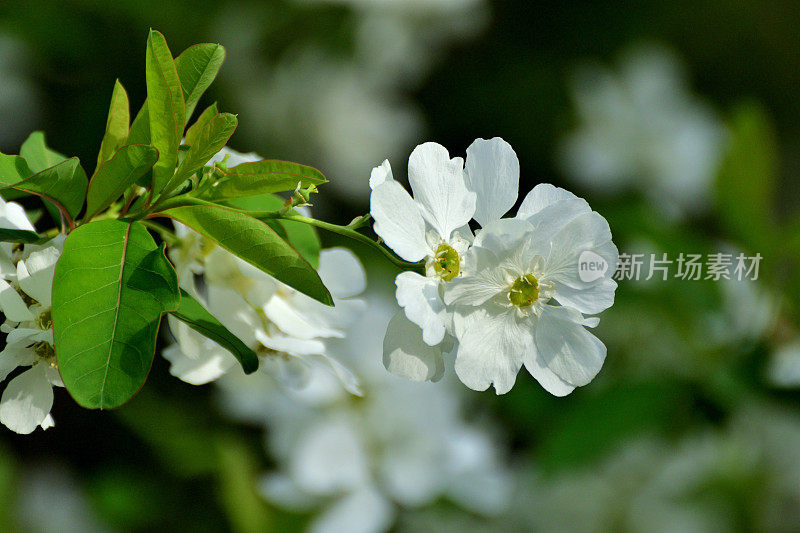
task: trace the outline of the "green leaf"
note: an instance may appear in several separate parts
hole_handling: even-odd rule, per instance
[[[191,47],[183,52],[179,57],[175,59],[176,68],[182,89],[186,108],[184,121],[188,122],[200,96],[207,88],[215,77],[224,57],[224,49],[221,45],[213,44],[202,44]],[[150,144],[149,102],[146,100],[133,122],[130,129],[130,134],[127,144]]]
[[[31,171],[31,174],[43,171],[65,160],[65,156],[47,147],[43,131],[38,131],[32,133],[21,146],[20,154],[26,161]],[[43,198],[43,203],[55,224],[60,224],[62,217],[58,212],[63,211],[53,203]]]
[[[270,221],[264,220],[295,248],[316,270],[319,266],[319,257],[321,249],[321,243],[318,233],[314,227],[308,224],[285,220],[274,219]],[[236,199],[225,202],[226,204],[245,211],[278,211],[283,205],[285,199],[269,194]]]
[[[120,148],[112,158],[99,167],[89,184],[87,195],[87,220],[91,219],[117,199],[124,191],[141,177],[151,170],[158,157],[158,153],[156,149],[150,146],[142,145],[128,145]]]
[[[65,160],[65,156],[47,147],[43,131],[38,131],[32,133],[21,146],[20,154],[26,161],[30,169],[34,172],[40,172],[57,164]]]
[[[216,102],[204,110],[192,126],[189,127],[186,133],[185,140],[185,145],[191,147],[197,144],[197,141],[200,134],[211,119],[218,114],[218,108]]]
[[[328,182],[323,174],[312,167],[279,160],[264,160],[255,162],[246,162],[229,169],[224,178],[200,197],[214,201],[277,192],[294,190],[300,182],[301,188]]]
[[[35,173],[29,167],[24,158],[14,155],[7,155],[0,153],[0,180],[4,183],[15,183],[24,179]]]
[[[760,105],[752,103],[736,107],[730,121],[730,135],[728,149],[717,174],[716,191],[720,214],[724,223],[748,245],[757,249],[765,245],[764,239],[775,232],[772,218],[774,189],[778,173],[778,155],[776,135],[768,116]]]
[[[259,366],[258,355],[246,345],[223,325],[195,299],[181,288],[181,296],[180,305],[177,311],[172,311],[171,314],[233,354],[240,363],[245,373],[249,374],[255,372]]]
[[[103,163],[110,159],[118,149],[124,145],[129,135],[129,129],[130,117],[128,96],[124,88],[120,82],[116,80],[112,94],[104,137],[103,138],[98,156],[97,165],[95,175]]]
[[[11,187],[15,189],[28,192],[42,197],[54,203],[68,219],[73,220],[81,210],[85,198],[88,182],[86,175],[77,158],[72,157],[16,183],[0,182],[0,187]]]
[[[88,408],[115,408],[125,403],[139,391],[146,379],[153,360],[161,314],[178,309],[180,296],[176,273],[164,254],[163,247],[159,248],[145,227],[136,221],[104,220],[82,225],[69,234],[54,274],[52,314],[55,346],[60,374],[68,391],[81,406]]]
[[[0,242],[29,243],[36,243],[42,241],[42,237],[37,233],[33,231],[27,230],[0,228]]]
[[[242,212],[213,204],[204,203],[164,209],[160,214],[174,219],[193,229],[254,266],[303,293],[327,305],[334,305],[331,296],[314,269],[298,252],[287,243],[269,226]]]
[[[131,124],[129,134],[126,143],[129,144],[150,144],[151,140],[150,129],[149,107],[146,99],[139,112],[136,116]]]
[[[182,88],[186,107],[185,120],[187,124],[197,103],[202,95],[215,79],[225,59],[225,48],[218,44],[203,43],[189,47],[174,60]]]
[[[146,81],[148,97],[147,103],[150,127],[151,144],[159,151],[159,159],[153,170],[153,189],[156,193],[160,192],[173,175],[178,159],[178,150],[185,125],[185,105],[181,85],[173,59],[164,37],[161,33],[151,30],[148,38],[146,60]]]
[[[167,183],[162,192],[165,196],[173,191],[182,183],[200,169],[217,153],[224,147],[236,129],[238,122],[236,116],[228,113],[224,113],[213,116],[200,131],[185,156],[171,180]]]

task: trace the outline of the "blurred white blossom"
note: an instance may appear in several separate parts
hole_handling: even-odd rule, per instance
[[[635,187],[650,197],[654,204],[673,215],[704,208],[709,198],[712,182],[722,154],[725,132],[723,125],[712,109],[693,95],[680,62],[671,52],[661,47],[640,45],[623,53],[615,72],[596,64],[585,65],[575,71],[571,82],[578,127],[564,141],[560,151],[560,161],[566,173],[586,187],[597,191],[617,194],[624,188]]]
[[[218,382],[222,389],[221,401],[226,410],[238,418],[265,424],[268,430],[268,449],[278,462],[278,468],[264,477],[260,486],[265,498],[285,509],[314,511],[310,531],[378,532],[389,529],[399,508],[419,508],[445,496],[474,513],[491,514],[501,511],[510,501],[511,482],[491,433],[478,424],[465,422],[464,405],[457,386],[450,380],[435,386],[407,381],[387,373],[374,354],[380,353],[382,333],[394,311],[391,299],[375,294],[368,298],[369,310],[344,339],[331,344],[331,350],[358,373],[364,392],[364,398],[352,397],[328,375],[316,371],[305,388],[290,390],[277,386],[264,375],[259,383],[233,374]]]
[[[767,376],[770,382],[778,387],[791,388],[800,387],[800,339],[796,338],[780,346],[771,354],[767,369]]]
[[[260,14],[244,5],[226,11],[225,21],[217,25],[219,41],[227,43],[229,61],[240,62],[227,69],[224,79],[233,90],[238,106],[249,118],[240,125],[242,134],[281,159],[302,160],[322,169],[332,180],[326,187],[354,200],[366,201],[368,193],[359,177],[364,170],[386,156],[395,157],[423,133],[424,119],[417,107],[406,95],[420,84],[447,45],[478,33],[486,21],[486,0],[449,0],[425,1],[297,0],[296,4],[331,3],[349,7],[353,21],[352,52],[345,49],[331,51],[315,42],[297,41],[278,58],[265,58],[262,51],[263,27],[268,27],[272,20],[264,19],[263,24],[253,24]]]
[[[559,531],[598,533],[618,531],[650,533],[724,532],[745,530],[766,531],[795,531],[800,522],[800,419],[797,414],[755,401],[740,405],[722,427],[703,429],[673,441],[652,435],[618,439],[615,447],[590,462],[543,471],[534,464],[516,469],[520,480],[516,496],[500,520],[477,521],[457,513],[422,512],[409,515],[404,521],[401,531]]]

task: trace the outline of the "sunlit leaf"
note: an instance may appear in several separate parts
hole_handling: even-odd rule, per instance
[[[246,162],[229,169],[221,180],[212,188],[203,193],[200,197],[215,201],[277,192],[294,190],[299,184],[303,187],[322,184],[327,182],[323,174],[312,167],[290,162],[277,160],[265,160],[254,162]]]
[[[15,189],[28,192],[42,197],[54,203],[64,215],[72,219],[76,217],[82,208],[88,183],[88,179],[77,158],[70,158],[18,182],[0,182],[0,187],[11,187]]]
[[[272,228],[250,216],[237,210],[213,204],[204,203],[165,209],[162,214],[178,221],[200,233],[239,257],[290,286],[327,305],[334,305],[331,296],[314,269],[300,254],[280,237]]]
[[[0,180],[4,183],[15,183],[24,179],[30,176],[34,173],[29,167],[25,159],[20,156],[12,155],[7,155],[0,153]]]
[[[57,164],[65,160],[65,156],[47,147],[44,132],[38,131],[32,133],[21,146],[20,154],[26,161],[32,173],[40,172]],[[43,198],[43,203],[53,221],[57,224],[61,221],[60,209],[53,203]]]
[[[216,102],[215,102],[203,111],[192,126],[188,127],[185,137],[185,144],[190,147],[195,145],[200,134],[211,119],[218,114],[218,107]]]
[[[178,150],[183,132],[185,120],[185,105],[181,85],[173,59],[164,37],[161,33],[151,30],[147,43],[146,64],[146,79],[148,98],[147,102],[149,118],[151,143],[159,152],[159,159],[153,169],[153,190],[159,193],[173,175],[178,159]]]
[[[318,233],[314,227],[308,224],[286,220],[274,219],[270,221],[264,220],[294,247],[315,269],[319,267],[319,257],[321,249],[321,244]],[[248,211],[277,211],[282,207],[284,200],[277,196],[269,194],[229,200],[225,203],[241,210]]]
[[[202,43],[190,47],[184,51],[174,60],[183,91],[186,109],[185,114],[185,121],[188,123],[197,103],[202,95],[215,79],[225,59],[225,48],[218,44]]]
[[[37,131],[32,133],[23,143],[20,150],[20,154],[26,161],[29,168],[34,172],[40,172],[57,164],[65,160],[65,156],[47,147],[44,132]]]
[[[124,145],[129,135],[129,128],[130,116],[128,96],[124,88],[120,82],[116,80],[112,94],[104,136],[102,140],[97,162],[96,173],[103,163],[110,159],[118,149]]]
[[[135,221],[105,220],[85,224],[70,232],[54,274],[52,312],[55,346],[60,373],[67,389],[79,404],[88,408],[115,408],[127,402],[144,384],[153,360],[161,314],[178,309],[180,298],[176,273],[164,254],[142,224]]]

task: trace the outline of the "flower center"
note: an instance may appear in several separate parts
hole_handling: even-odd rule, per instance
[[[46,330],[53,328],[52,321],[52,314],[50,309],[48,309],[41,313],[37,319],[37,324],[41,329]]]
[[[446,243],[443,243],[437,248],[433,263],[434,271],[443,281],[450,281],[456,277],[460,271],[460,259],[456,250]]]
[[[532,274],[527,274],[514,280],[509,289],[508,298],[512,305],[522,308],[531,306],[539,298],[539,286],[536,277]]]
[[[49,343],[42,341],[34,343],[31,347],[40,359],[48,360],[55,357],[55,353],[53,348]]]

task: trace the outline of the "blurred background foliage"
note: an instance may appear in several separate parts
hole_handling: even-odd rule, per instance
[[[605,367],[593,383],[565,398],[552,397],[524,372],[509,395],[464,391],[464,402],[500,429],[509,463],[520,477],[507,511],[497,518],[480,520],[444,501],[400,515],[397,530],[686,531],[797,531],[800,527],[800,190],[800,3],[763,0],[744,3],[715,0],[669,2],[581,1],[544,5],[526,1],[439,0],[153,1],[152,0],[0,2],[0,151],[14,154],[31,129],[42,129],[54,149],[90,162],[95,158],[115,77],[124,83],[135,107],[144,100],[144,44],[149,26],[165,33],[174,55],[195,42],[220,42],[229,50],[226,65],[205,99],[239,115],[240,128],[230,142],[235,149],[316,165],[332,180],[315,202],[316,215],[342,224],[367,210],[369,169],[389,157],[400,179],[412,147],[432,139],[459,156],[475,137],[503,136],[516,150],[522,163],[521,198],[536,182],[551,182],[574,190],[608,219],[620,251],[662,254],[734,252],[763,255],[759,280],[751,283],[671,280],[621,281],[614,307],[604,313],[597,334],[609,347]],[[157,358],[147,388],[129,404],[116,412],[83,412],[59,389],[54,407],[55,428],[27,437],[0,432],[0,529],[28,531],[120,530],[277,531],[303,528],[306,516],[277,509],[256,494],[256,478],[273,466],[260,430],[238,424],[220,412],[213,387],[193,387],[170,377],[164,360]],[[621,140],[600,148],[612,177],[624,172],[607,162],[623,160],[632,178],[612,189],[570,165],[617,134]],[[708,173],[676,188],[695,187],[699,202],[672,202],[676,186],[658,174],[664,166],[693,169],[691,156],[707,162]],[[690,119],[703,113],[711,138],[695,131],[655,166],[648,163],[683,130],[673,120],[684,109]],[[392,287],[391,273],[358,246],[373,287]],[[636,49],[661,50],[668,73],[631,59]],[[674,109],[665,107],[661,83],[678,95]],[[347,244],[323,234],[326,245]]]

